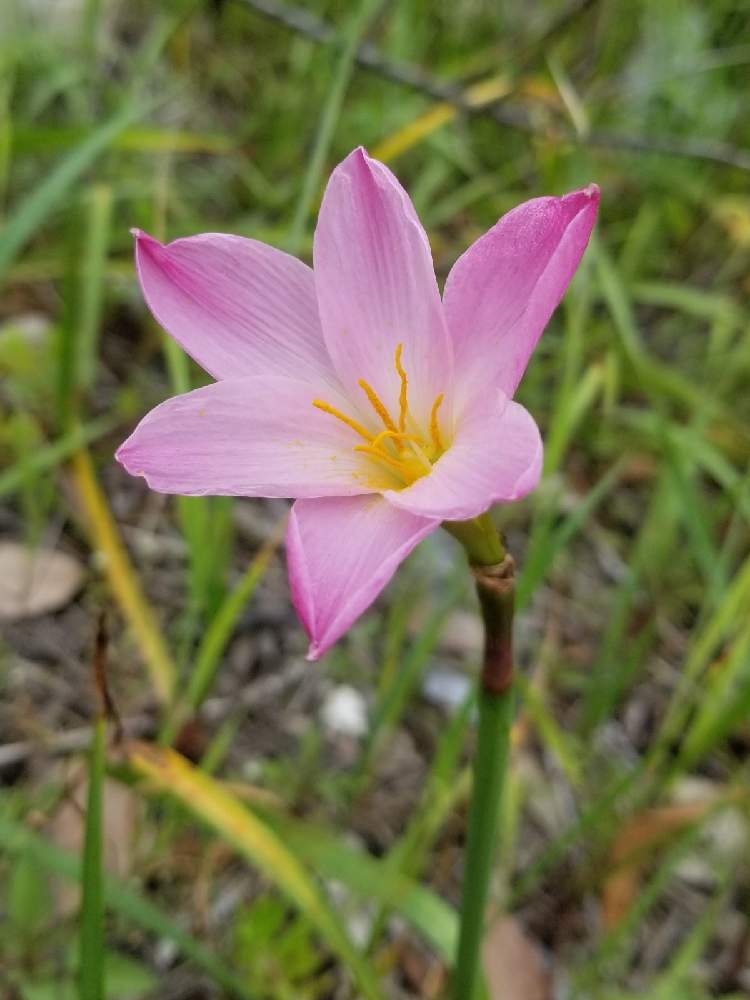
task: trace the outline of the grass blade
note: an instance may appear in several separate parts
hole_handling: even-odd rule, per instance
[[[415,118],[376,145],[371,152],[372,157],[386,162],[391,161],[423,141],[436,131],[457,118],[461,112],[457,103],[438,102],[431,108]],[[510,78],[505,74],[500,74],[471,85],[462,93],[462,103],[473,108],[480,108],[506,97],[512,89]]]
[[[268,820],[289,845],[312,865],[321,875],[341,882],[357,895],[369,901],[376,901],[385,907],[396,912],[413,926],[448,963],[453,960],[458,932],[457,916],[452,907],[435,893],[390,867],[387,861],[382,861],[353,847],[331,832],[288,817],[272,816]]]
[[[110,145],[115,138],[144,111],[142,106],[128,104],[92,133],[59,164],[34,191],[23,200],[3,228],[0,240],[0,285],[4,279],[10,266],[33,234],[64,198],[79,177]]]
[[[210,690],[221,658],[238,619],[262,579],[271,560],[282,539],[286,523],[286,516],[271,537],[260,549],[251,562],[243,577],[222,603],[205,633],[198,649],[188,686],[187,699],[192,711],[197,710]]]
[[[524,608],[543,579],[556,557],[567,546],[583,527],[589,517],[617,486],[623,470],[623,462],[617,462],[603,475],[558,527],[556,523],[557,510],[551,507],[543,512],[533,526],[524,563],[521,569],[517,586],[517,603],[519,608]]]
[[[106,723],[104,717],[98,717],[94,724],[89,769],[89,778],[82,874],[82,901],[80,921],[79,962],[79,1000],[103,1000],[105,995],[104,944],[104,912],[102,834],[102,793],[104,774]]]
[[[172,796],[197,817],[210,826],[239,853],[263,872],[310,921],[327,944],[351,972],[362,995],[370,1000],[383,1000],[383,994],[372,969],[354,947],[343,925],[312,877],[270,826],[248,809],[216,780],[196,768],[174,751],[145,744],[135,744],[130,747],[129,758],[131,765],[139,775],[149,780],[156,791]]]
[[[294,255],[298,252],[315,195],[320,186],[326,158],[341,110],[345,93],[351,76],[355,57],[362,38],[369,24],[383,4],[383,0],[362,0],[347,27],[343,46],[334,75],[333,83],[329,91],[316,134],[315,141],[303,182],[302,189],[291,225],[286,249]]]
[[[670,748],[679,740],[686,729],[694,706],[694,698],[705,693],[699,686],[712,658],[716,656],[719,646],[739,630],[738,623],[745,624],[750,610],[750,556],[736,572],[730,585],[725,592],[720,603],[693,640],[686,657],[680,680],[672,696],[659,731],[649,751],[648,760],[652,772],[670,757]]]
[[[77,492],[86,514],[86,521],[90,531],[92,543],[106,556],[106,574],[115,597],[134,632],[151,676],[152,685],[159,700],[163,703],[170,701],[175,681],[175,668],[151,609],[143,594],[104,494],[97,481],[89,454],[80,449],[73,457],[73,470]]]
[[[729,736],[734,728],[746,721],[750,699],[750,677],[747,672],[750,661],[750,627],[745,627],[735,639],[725,654],[714,665],[705,682],[704,695],[688,728],[674,770],[691,768],[712,749]]]
[[[745,455],[750,444],[750,436],[745,426],[725,403],[707,390],[706,386],[696,384],[676,367],[668,365],[650,355],[644,346],[633,310],[631,300],[614,263],[594,234],[589,253],[593,257],[602,298],[613,319],[615,329],[619,335],[621,352],[628,362],[636,385],[656,398],[669,399],[692,413],[703,412],[715,419],[733,436],[736,449]]]
[[[182,153],[227,154],[237,147],[237,142],[232,136],[141,126],[123,128],[111,141],[111,148],[119,151],[145,153]],[[13,141],[14,150],[18,154],[33,153],[37,154],[67,149],[85,140],[88,130],[78,126],[36,126],[32,128],[21,126],[14,132]]]
[[[147,900],[133,892],[121,882],[106,875],[103,882],[105,904],[107,909],[120,915],[132,924],[174,943],[184,957],[212,977],[215,982],[240,1000],[258,1000],[219,958],[177,924],[171,915],[162,911]],[[0,812],[0,840],[5,851],[11,854],[28,857],[46,871],[72,882],[81,881],[82,873],[79,858],[51,843],[42,836]]]
[[[87,235],[81,272],[80,313],[77,325],[78,329],[77,362],[79,386],[83,389],[89,389],[93,383],[97,364],[98,338],[102,309],[105,271],[110,234],[113,194],[112,188],[103,184],[96,184],[89,192],[87,211]]]
[[[0,500],[22,488],[28,479],[53,470],[56,466],[69,457],[77,450],[99,439],[111,431],[117,422],[110,417],[101,417],[76,427],[53,442],[37,448],[0,474]]]
[[[446,596],[431,613],[407,652],[403,654],[399,670],[393,674],[387,687],[380,690],[377,703],[373,711],[372,722],[357,767],[357,785],[362,788],[369,779],[372,763],[384,742],[396,727],[421,679],[430,657],[440,637],[447,612],[456,605],[465,587],[465,575],[461,567],[446,584]]]

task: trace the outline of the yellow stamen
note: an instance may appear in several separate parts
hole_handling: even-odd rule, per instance
[[[366,394],[369,401],[375,411],[383,422],[386,428],[393,433],[398,433],[398,430],[386,408],[370,385],[363,379],[359,379],[358,384]]]
[[[407,397],[408,391],[408,380],[406,372],[402,366],[401,359],[403,344],[399,343],[396,348],[395,355],[395,366],[401,382],[399,401],[400,410],[399,415],[399,430],[404,431],[406,424],[408,409],[408,401]]]
[[[426,472],[430,472],[432,463],[420,445],[419,439],[413,439],[409,438],[409,445],[417,459],[424,468]]]
[[[386,463],[395,469],[402,477],[405,472],[403,463],[391,457],[381,450],[367,445],[354,446],[354,450],[370,455],[378,460]]]
[[[440,434],[437,416],[439,408],[443,401],[444,397],[444,393],[440,393],[436,398],[432,407],[430,421],[430,434],[436,449],[442,452],[444,448]]]
[[[315,399],[312,405],[321,410],[335,417],[351,428],[364,439],[369,442],[373,442],[373,435],[368,432],[360,423],[344,414],[323,400]]]
[[[397,444],[403,441],[413,441],[418,443],[422,443],[420,438],[406,433],[396,432],[389,430],[381,432],[372,440],[372,447],[378,447],[383,440],[390,439],[395,440]]]
[[[405,431],[406,424],[410,420],[408,405],[408,378],[402,363],[403,344],[398,344],[395,351],[395,366],[401,382],[399,397],[399,427],[397,428],[389,412],[370,384],[361,378],[357,383],[386,429],[377,433],[372,433],[362,424],[320,399],[312,400],[315,407],[335,417],[358,434],[367,444],[354,446],[354,451],[363,453],[379,463],[390,468],[403,485],[395,488],[405,488],[431,471],[432,464],[445,450],[438,421],[438,413],[445,396],[442,392],[435,398],[430,415],[430,443],[423,437]],[[376,485],[367,481],[373,488],[380,490],[390,488],[387,484]]]

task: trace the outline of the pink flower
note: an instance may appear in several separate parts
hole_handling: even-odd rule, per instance
[[[309,658],[320,657],[368,607],[415,545],[446,520],[474,519],[495,503],[520,499],[538,484],[543,445],[534,419],[512,397],[541,334],[579,264],[595,220],[600,192],[594,185],[566,196],[537,198],[513,209],[461,256],[450,271],[441,302],[426,234],[407,194],[390,171],[360,148],[352,152],[332,173],[322,204],[314,241],[314,269],[271,246],[236,236],[207,233],[164,245],[137,231],[136,264],[144,296],[156,319],[217,382],[166,401],[149,413],[116,454],[129,473],[143,476],[154,491],[188,495],[212,494],[295,498],[287,533],[289,574],[294,604],[311,639]]]

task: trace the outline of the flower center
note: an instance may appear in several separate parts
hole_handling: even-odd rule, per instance
[[[384,470],[388,470],[397,480],[395,488],[403,489],[430,472],[432,466],[445,450],[439,422],[439,412],[445,393],[438,393],[431,408],[428,434],[424,434],[416,427],[408,406],[408,378],[401,361],[403,344],[399,343],[396,348],[394,361],[396,372],[400,380],[398,421],[394,420],[386,407],[371,386],[363,379],[358,380],[358,384],[385,429],[377,433],[371,433],[363,424],[320,399],[313,400],[313,406],[333,416],[351,428],[366,443],[354,445],[353,449],[370,457]],[[390,482],[383,488],[391,488]]]

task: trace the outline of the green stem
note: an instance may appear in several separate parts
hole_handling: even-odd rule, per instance
[[[466,521],[443,522],[443,527],[463,545],[471,566],[489,566],[501,563],[505,557],[505,550],[500,536],[488,512],[474,519]]]
[[[478,738],[473,773],[473,788],[468,825],[468,837],[460,914],[460,931],[452,994],[455,1000],[473,1000],[477,996],[486,906],[500,811],[500,805],[508,757],[510,729],[513,715],[514,697],[510,687],[500,695],[480,689]]]
[[[485,631],[485,645],[478,700],[479,718],[463,882],[458,949],[452,987],[453,1000],[476,1000],[481,973],[481,951],[488,894],[503,788],[509,753],[509,739],[514,710],[512,633],[514,605],[514,562],[507,552],[488,514],[472,521],[444,525],[465,547],[476,583]]]

